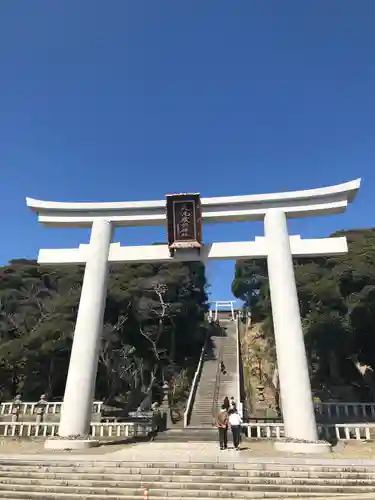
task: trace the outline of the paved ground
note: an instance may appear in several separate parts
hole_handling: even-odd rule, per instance
[[[49,450],[44,450],[44,444],[45,438],[32,438],[28,439],[10,438],[2,438],[0,441],[0,455],[17,454],[59,454],[63,453],[69,455],[77,454],[77,452],[71,452],[69,451],[65,452]],[[121,450],[125,447],[129,448],[133,445],[132,441],[114,441],[102,440],[101,446],[85,450],[79,451],[79,454],[90,455],[101,455],[110,453]]]
[[[367,442],[355,441],[346,443],[340,442],[329,455],[312,456],[288,454],[275,451],[271,441],[252,441],[243,443],[243,448],[239,453],[232,449],[225,451],[218,450],[217,444],[212,442],[204,443],[197,442],[181,443],[156,442],[152,443],[135,443],[131,441],[103,441],[101,446],[78,452],[71,451],[63,452],[46,451],[43,447],[44,439],[26,439],[8,438],[0,440],[0,458],[11,457],[17,458],[21,455],[35,455],[39,458],[52,456],[68,458],[70,457],[86,459],[90,457],[96,460],[113,460],[159,462],[241,462],[246,461],[290,458],[328,460],[346,460],[350,461],[365,460],[374,460],[375,466],[375,442]]]
[[[244,443],[241,451],[237,452],[231,448],[225,451],[220,451],[215,443],[183,443],[179,444],[173,443],[148,443],[140,444],[131,448],[125,448],[112,452],[111,456],[120,460],[124,460],[156,462],[162,461],[171,462],[240,462],[274,458],[274,459],[291,458],[296,458],[300,459],[307,458],[315,458],[329,460],[375,460],[375,443],[351,443],[347,444],[341,443],[328,455],[311,456],[305,455],[290,454],[277,452],[274,448],[272,442],[260,441],[253,441],[249,443]]]

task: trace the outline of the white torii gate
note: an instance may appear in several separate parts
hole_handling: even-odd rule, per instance
[[[208,301],[212,304],[215,304],[215,311],[214,315],[212,309],[209,310],[209,315],[210,319],[214,319],[216,322],[218,318],[218,312],[219,308],[224,307],[229,307],[230,309],[232,319],[234,322],[235,318],[234,305],[237,301]]]
[[[74,249],[40,250],[38,260],[39,264],[86,264],[72,348],[59,429],[59,434],[62,438],[72,436],[83,436],[89,433],[107,288],[108,262],[190,261],[194,260],[267,258],[268,271],[279,377],[281,402],[286,437],[312,442],[317,441],[317,431],[295,280],[292,257],[328,256],[347,252],[346,237],[302,240],[299,236],[288,236],[287,218],[307,217],[344,212],[349,202],[353,200],[360,186],[360,179],[339,185],[309,190],[258,195],[208,198],[201,198],[203,222],[219,222],[264,220],[265,236],[251,241],[214,243],[203,246],[199,255],[193,251],[186,251],[171,258],[168,245],[124,246],[112,242],[113,227],[118,226],[145,226],[166,224],[166,200],[152,201],[94,203],[67,203],[44,201],[27,198],[27,205],[39,215],[39,221],[47,226],[56,227],[91,227],[90,243]],[[44,446],[57,448],[66,447],[66,441],[47,440]],[[77,441],[76,447],[91,446],[90,442]],[[70,442],[68,447],[75,447],[74,442]]]

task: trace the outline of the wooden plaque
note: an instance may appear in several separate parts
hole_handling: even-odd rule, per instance
[[[170,249],[185,248],[201,248],[202,244],[202,220],[200,195],[196,193],[191,194],[181,194],[167,195],[166,199],[167,215],[168,244]]]

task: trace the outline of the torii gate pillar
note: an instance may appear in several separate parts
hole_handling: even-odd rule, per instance
[[[268,252],[267,261],[277,360],[279,376],[281,403],[284,422],[285,435],[313,442],[318,440],[314,409],[302,326],[290,244],[285,213],[280,210],[269,210],[265,216],[265,235],[268,246]]]
[[[90,249],[86,264],[73,341],[59,429],[59,436],[66,437],[79,435],[84,436],[90,427],[92,415],[92,403],[94,396],[98,365],[98,361],[107,291],[108,263],[109,252],[112,236],[112,223],[106,220],[100,219],[93,222],[90,240]]]

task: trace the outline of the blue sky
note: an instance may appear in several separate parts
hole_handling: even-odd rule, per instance
[[[166,193],[196,191],[205,196],[247,194],[318,187],[364,177],[358,198],[345,215],[295,221],[290,224],[291,232],[307,237],[325,236],[338,229],[374,226],[375,90],[375,2],[371,0],[205,0],[201,1],[173,0],[2,0],[0,7],[0,157],[1,189],[0,206],[1,227],[0,264],[17,257],[35,258],[39,248],[71,247],[87,241],[88,231],[43,228],[25,205],[25,196],[60,201],[125,201],[163,198]],[[247,240],[264,233],[260,223],[204,226],[205,241]],[[214,299],[230,299],[234,262],[211,262],[207,269]],[[164,228],[120,229],[115,238],[125,244],[140,244],[165,240]]]

